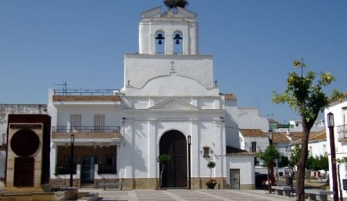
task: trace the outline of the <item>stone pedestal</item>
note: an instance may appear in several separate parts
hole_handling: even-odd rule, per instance
[[[6,188],[21,188],[25,187],[41,189],[42,155],[43,133],[43,123],[10,123],[8,131],[8,141],[7,160],[6,183]]]

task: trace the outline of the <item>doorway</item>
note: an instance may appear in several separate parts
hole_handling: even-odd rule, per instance
[[[187,141],[185,136],[180,132],[176,130],[166,132],[161,138],[160,141],[160,155],[167,154],[171,156],[171,160],[166,165],[163,174],[163,187],[182,187],[187,188]],[[162,168],[160,165],[160,172]]]
[[[230,169],[230,188],[233,189],[240,189],[240,169]]]
[[[81,175],[81,183],[85,184],[86,183],[93,183],[94,181],[94,171],[95,157],[93,156],[86,156],[82,158]]]

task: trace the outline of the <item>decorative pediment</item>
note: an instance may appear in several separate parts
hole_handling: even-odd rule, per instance
[[[191,104],[176,97],[173,97],[166,99],[153,106],[147,109],[159,110],[161,109],[164,110],[198,110],[198,108]]]
[[[158,17],[160,16],[161,12],[161,6],[154,8],[149,10],[142,13],[142,18]]]
[[[181,18],[192,19],[196,18],[197,14],[195,13],[180,7],[177,7],[177,12],[173,12],[172,10],[169,10],[163,13],[161,13],[161,6],[154,8],[144,12],[141,14],[142,18],[162,17],[168,17]]]

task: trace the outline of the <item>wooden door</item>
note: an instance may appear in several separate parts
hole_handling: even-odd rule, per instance
[[[187,187],[187,142],[185,136],[181,132],[177,131],[169,131],[162,136],[160,142],[160,154],[167,154],[171,155],[171,159],[164,169],[163,176],[163,187]],[[162,168],[160,166],[160,171]]]
[[[230,188],[233,189],[240,189],[240,169],[230,169]]]

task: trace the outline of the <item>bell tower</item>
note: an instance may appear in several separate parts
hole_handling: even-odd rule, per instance
[[[157,54],[174,55],[198,55],[198,31],[197,14],[180,7],[176,7],[175,9],[169,9],[165,12],[161,14],[161,6],[142,13],[142,17],[139,26],[139,54],[148,54],[153,55]]]

